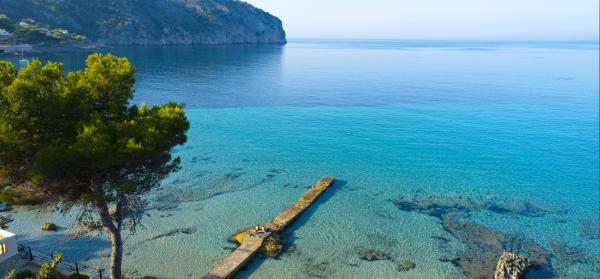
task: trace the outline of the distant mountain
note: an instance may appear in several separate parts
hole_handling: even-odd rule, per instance
[[[112,45],[155,45],[200,44],[251,43],[286,43],[286,37],[281,21],[276,17],[245,2],[234,0],[0,0],[0,28],[10,32],[11,39],[18,43],[49,44],[60,42],[73,42],[82,41]]]

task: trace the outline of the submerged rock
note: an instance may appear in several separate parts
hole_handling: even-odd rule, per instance
[[[569,269],[573,266],[580,264],[592,263],[590,264],[596,267],[600,267],[600,261],[599,261],[588,254],[582,247],[570,245],[562,241],[550,241],[550,246],[558,263],[557,269],[564,277]]]
[[[459,222],[453,219],[447,218],[442,223],[445,229],[452,233],[460,241],[465,244],[466,249],[457,254],[458,260],[457,262],[458,266],[468,278],[472,279],[487,278],[492,278],[494,271],[494,267],[498,258],[505,249],[505,243],[511,242],[510,238],[505,234],[477,224]]]
[[[237,183],[238,179],[247,173],[239,168],[235,168],[222,176],[206,184],[203,182],[204,178],[198,178],[206,175],[204,173],[190,180],[185,184],[191,187],[178,187],[175,189],[164,189],[159,191],[147,210],[153,210],[166,211],[177,210],[181,204],[193,202],[197,202],[215,197],[220,195],[242,191],[257,187],[275,178],[279,173],[271,173],[265,178],[252,184],[241,183]],[[206,186],[198,187],[192,185],[201,184]]]
[[[307,274],[309,278],[327,278],[329,277],[331,273],[329,269],[330,267],[330,262],[326,261],[321,261],[315,262],[313,258],[308,258],[306,263],[305,270],[304,269],[306,276]]]
[[[553,244],[554,255],[533,240],[520,235],[505,233],[495,229],[466,221],[473,212],[485,210],[498,214],[511,214],[534,218],[552,214],[557,218],[566,212],[564,208],[541,201],[535,201],[502,197],[446,195],[427,195],[420,191],[416,191],[411,195],[399,195],[389,199],[400,210],[428,215],[439,219],[445,231],[464,244],[465,249],[448,258],[440,259],[440,261],[449,262],[458,267],[467,277],[472,279],[493,278],[498,258],[506,251],[513,251],[526,257],[530,260],[531,271],[544,278],[553,276],[551,257],[556,257],[559,266],[568,266],[578,262],[590,262],[589,258],[575,256],[581,253],[576,249],[555,243]],[[597,225],[592,222],[582,222],[579,227],[579,235],[588,239],[597,239],[600,230]],[[441,238],[436,238],[442,250],[446,245]]]
[[[524,279],[526,274],[530,267],[531,263],[529,259],[511,252],[504,252],[497,262],[496,269],[494,276],[495,279]]]
[[[361,260],[369,261],[390,260],[393,258],[390,255],[382,251],[374,249],[368,248],[361,248],[358,253]]]
[[[449,262],[456,266],[470,279],[493,278],[498,258],[506,251],[514,251],[529,258],[533,267],[537,267],[546,274],[552,274],[550,261],[551,253],[533,240],[517,235],[510,234],[478,224],[465,221],[471,212],[485,210],[500,214],[516,214],[531,217],[538,217],[547,214],[559,214],[564,213],[563,209],[546,204],[520,200],[511,200],[500,198],[492,198],[479,196],[469,197],[427,196],[418,191],[412,197],[396,196],[390,199],[399,210],[419,213],[438,218],[445,231],[465,245],[465,249],[448,258],[440,259],[440,261]],[[441,238],[437,238],[438,242],[442,243],[441,247],[445,246],[446,242],[441,242]]]
[[[383,251],[372,248],[363,248],[365,247],[359,249],[358,254],[360,259],[366,261],[390,261],[398,272],[404,272],[410,270],[416,266],[414,262],[408,260],[404,261],[398,261],[388,253]]]
[[[414,262],[408,260],[401,263],[400,262],[396,262],[396,270],[399,272],[405,272],[415,267],[416,266]]]
[[[194,233],[198,230],[196,228],[192,227],[188,228],[179,228],[173,229],[165,233],[160,234],[151,238],[150,240],[155,240],[161,238],[173,236],[177,234],[182,234],[189,235]]]
[[[389,199],[398,208],[405,211],[421,213],[441,219],[448,214],[468,216],[472,211],[487,210],[499,214],[516,214],[531,217],[540,217],[549,214],[562,214],[566,212],[563,208],[539,202],[534,202],[517,199],[509,199],[497,197],[485,197],[481,196],[469,197],[454,197],[427,195],[417,195],[418,191],[411,199],[401,195],[395,196]]]
[[[578,227],[578,234],[582,237],[589,240],[596,240],[600,239],[600,222],[596,221],[588,220],[583,220],[579,222]]]
[[[485,278],[493,278],[498,258],[506,251],[515,251],[527,256],[531,260],[533,264],[550,272],[551,269],[550,262],[551,253],[532,240],[524,237],[509,234],[477,224],[469,223],[456,220],[449,218],[445,218],[443,222],[444,228],[450,232],[466,246],[466,249],[457,254],[458,259],[456,262],[458,266],[468,278],[476,279]]]
[[[261,250],[266,256],[271,257],[276,257],[283,250],[283,246],[280,239],[277,234],[273,234],[267,238],[264,243]]]

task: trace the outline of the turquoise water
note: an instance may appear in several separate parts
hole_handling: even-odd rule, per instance
[[[468,234],[468,230],[455,230],[445,222],[457,220],[462,224],[478,224],[491,231],[515,237],[505,243],[534,243],[547,251],[555,278],[593,278],[600,270],[600,240],[596,229],[599,215],[598,42],[419,42],[302,40],[283,46],[174,47],[162,48],[116,48],[108,51],[129,57],[137,69],[136,102],[162,103],[170,100],[185,103],[191,123],[188,143],[174,150],[182,159],[184,168],[164,181],[164,186],[147,197],[149,208],[143,222],[145,229],[126,236],[125,270],[129,277],[199,278],[229,252],[227,239],[236,229],[267,222],[296,199],[322,175],[335,175],[339,181],[289,229],[285,252],[277,259],[257,258],[238,278],[465,278],[464,269],[455,259],[486,250],[487,244],[472,244],[472,238],[493,243],[489,234]],[[76,213],[63,216],[42,208],[20,208],[11,214],[16,220],[8,228],[19,235],[19,240],[41,251],[62,250],[68,259],[106,266],[110,244],[102,237],[69,238],[67,227]],[[68,70],[83,66],[83,54],[55,54],[41,58],[64,61]],[[383,251],[392,260],[364,261],[359,253],[364,248]],[[427,213],[425,201],[432,201],[441,209],[460,216],[454,220]],[[56,234],[39,232],[39,224],[50,220],[65,228]],[[394,262],[414,261],[415,269],[398,273]],[[412,209],[395,202],[398,194],[413,199]]]

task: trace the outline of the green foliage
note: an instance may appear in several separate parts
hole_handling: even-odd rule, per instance
[[[48,263],[48,262],[43,263],[40,268],[39,272],[37,273],[33,279],[61,279],[65,276],[62,276],[57,270],[58,265],[63,259],[63,254],[59,253],[56,252],[52,254],[52,262]]]
[[[15,269],[10,270],[7,274],[3,275],[2,279],[11,279],[15,278],[15,273],[16,273]]]
[[[34,272],[28,269],[26,269],[16,274],[15,279],[31,279],[35,278],[35,273],[32,273]]]
[[[48,263],[48,262],[43,263],[40,268],[39,272],[36,274],[29,270],[24,270],[16,274],[15,279],[63,279],[66,277],[57,271],[58,263],[62,262],[63,258],[62,254],[56,252],[52,254],[52,262]],[[84,278],[82,277],[72,277],[75,278]]]
[[[15,277],[15,279],[33,279],[35,277],[35,273],[34,273],[30,270],[24,270],[22,271],[17,273]]]
[[[0,61],[0,89],[12,84],[12,83],[16,76],[16,72],[15,68],[11,63],[3,61]]]
[[[100,199],[111,200],[119,194],[141,194],[151,189],[163,177],[178,167],[179,160],[171,158],[170,151],[174,146],[185,143],[189,123],[181,106],[171,102],[162,106],[128,105],[133,96],[134,74],[133,66],[126,59],[108,55],[95,54],[88,57],[85,70],[70,73],[65,77],[61,64],[50,62],[44,65],[38,60],[34,60],[26,67],[16,72],[13,66],[5,62],[0,63],[0,164],[11,178],[20,181],[31,181],[51,198],[65,202],[78,203],[83,197],[87,202]]]
[[[108,55],[93,54],[88,57],[85,70],[73,72],[65,76],[62,64],[50,62],[44,65],[38,60],[34,60],[26,67],[17,71],[8,63],[0,63],[0,172],[14,184],[29,184],[43,195],[46,202],[54,202],[66,210],[76,206],[83,210],[79,217],[79,224],[89,228],[104,228],[114,241],[112,251],[120,251],[112,259],[110,278],[119,278],[122,252],[121,231],[124,225],[133,230],[141,215],[135,213],[144,209],[140,196],[154,189],[164,177],[179,168],[179,158],[172,158],[170,149],[187,141],[186,134],[190,124],[181,105],[170,103],[160,106],[130,105],[133,95],[134,69],[127,59]],[[108,205],[114,206],[114,212],[109,214]]]
[[[18,42],[25,43],[29,43],[45,45],[65,43],[76,41],[82,41],[86,39],[85,37],[78,34],[70,33],[66,30],[58,28],[50,29],[37,23],[25,23],[13,24],[9,22],[5,22],[5,25],[9,25],[8,30],[12,31],[15,38]],[[0,26],[4,25],[3,24],[2,18],[0,16]]]
[[[36,60],[28,66],[15,74],[13,66],[3,62],[0,66],[0,123],[0,161],[5,173],[9,175],[15,174],[15,168],[23,168],[27,161],[32,160],[36,152],[47,142],[60,136],[51,129],[60,129],[60,123],[68,120],[60,115],[67,109],[61,100],[64,90],[65,79],[62,74],[62,65],[53,62],[43,66]],[[71,129],[71,133],[76,132]]]
[[[34,25],[30,26],[16,25],[14,32],[14,36],[18,37],[20,42],[46,42],[47,40],[46,32],[41,27]]]
[[[20,272],[15,274],[14,270],[10,273],[6,275],[3,279],[61,279],[89,279],[89,276],[78,273],[74,273],[68,276],[63,275],[56,270],[56,266],[52,268],[52,263],[45,263],[46,267],[42,266],[42,268],[38,274],[35,273],[30,270],[24,270]]]
[[[9,17],[4,14],[0,14],[0,29],[4,29],[10,32],[13,32],[15,28],[15,26],[14,24]]]
[[[0,189],[0,202],[5,202],[11,205],[32,205],[39,204],[44,197],[38,193],[33,192],[29,192],[21,190],[16,190],[8,187],[4,187],[6,188]]]

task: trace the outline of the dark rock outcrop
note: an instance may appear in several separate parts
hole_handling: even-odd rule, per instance
[[[60,0],[0,0],[0,10],[15,23],[25,19],[32,19],[43,26],[62,29],[85,36],[89,42],[113,45],[145,45],[206,44],[246,43],[286,43],[286,37],[280,19],[245,2],[234,0],[146,0],[142,1],[122,0]]]

